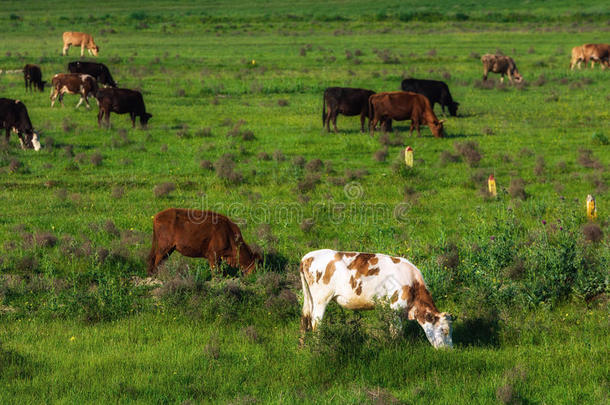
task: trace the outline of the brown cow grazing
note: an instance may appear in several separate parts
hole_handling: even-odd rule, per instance
[[[501,74],[501,81],[502,83],[506,74],[512,84],[513,78],[518,83],[522,82],[523,78],[520,74],[513,59],[511,57],[500,55],[484,54],[481,59],[484,67],[484,72],[483,81],[487,80],[487,76],[489,72]]]
[[[63,32],[63,50],[62,55],[65,56],[70,46],[81,46],[81,57],[84,56],[84,52],[85,46],[89,53],[94,56],[98,56],[99,48],[95,43],[92,36],[89,34],[81,32]]]
[[[27,93],[28,88],[31,92],[32,88],[32,84],[42,92],[47,81],[42,81],[42,75],[40,67],[36,65],[32,64],[26,64],[23,70],[24,75],[25,87]]]
[[[590,59],[591,63],[591,68],[594,68],[594,63],[599,62],[603,69],[610,66],[610,45],[606,44],[586,44],[582,46],[583,50],[584,58],[585,62],[585,66]]]
[[[382,122],[388,120],[411,120],[410,135],[412,134],[414,127],[417,131],[419,136],[421,136],[419,126],[421,124],[429,126],[434,136],[439,138],[444,136],[443,120],[439,121],[433,111],[429,101],[424,95],[408,92],[397,91],[393,92],[376,93],[369,98],[370,123],[371,135],[373,135],[378,122]]]
[[[159,264],[168,258],[175,249],[186,257],[205,257],[213,268],[223,261],[233,267],[238,267],[246,274],[250,274],[255,268],[256,262],[260,260],[260,255],[252,251],[244,241],[239,227],[226,216],[210,211],[205,211],[174,208],[170,208],[155,214],[153,221],[153,232],[152,247],[148,259],[148,274],[153,275]]]
[[[97,81],[91,76],[86,74],[70,73],[58,73],[52,79],[52,89],[50,97],[51,101],[51,107],[53,107],[56,100],[59,96],[59,100],[63,108],[63,96],[65,93],[72,94],[79,94],[81,97],[76,107],[77,108],[85,101],[87,108],[91,108],[87,98],[91,95],[95,96],[98,89]]]
[[[106,126],[109,127],[109,123],[110,111],[119,114],[129,113],[132,123],[132,127],[135,128],[135,120],[138,115],[140,118],[140,123],[142,127],[146,126],[148,121],[152,116],[152,114],[147,113],[143,99],[142,94],[138,91],[128,89],[116,88],[104,88],[98,90],[95,96],[100,107],[98,115],[98,126],[101,126],[102,117],[105,115]]]
[[[585,60],[584,49],[583,51],[583,46],[577,46],[572,48],[571,55],[570,68],[572,71],[577,64],[579,70],[580,68],[581,70],[581,63]],[[586,63],[585,66],[586,68]]]

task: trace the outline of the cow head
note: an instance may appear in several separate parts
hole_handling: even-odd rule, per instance
[[[445,133],[443,125],[444,120],[440,120],[442,121],[435,121],[429,124],[430,129],[434,136],[434,137],[441,138],[445,135]]]
[[[459,104],[458,102],[452,102],[449,106],[449,111],[451,116],[457,116],[457,111]]]
[[[429,341],[435,348],[453,348],[452,335],[452,320],[450,315],[446,313],[440,313],[432,322],[426,321],[422,326]]]
[[[99,45],[98,47],[97,45],[92,48],[91,47],[91,51],[94,56],[98,56],[99,50]]]
[[[40,144],[38,135],[35,131],[30,134],[25,134],[25,136],[20,135],[19,138],[22,149],[33,149],[38,152],[41,148],[41,144]]]
[[[147,124],[150,118],[152,118],[152,114],[146,113],[145,111],[140,117],[140,122],[143,127],[145,127]]]
[[[44,91],[45,86],[49,85],[48,84],[47,81],[41,81],[38,85],[38,87],[41,92]]]

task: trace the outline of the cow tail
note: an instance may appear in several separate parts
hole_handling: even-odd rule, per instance
[[[368,100],[369,112],[368,116],[369,120],[369,130],[371,130],[371,125],[373,120],[374,114],[373,104],[371,98],[371,96],[370,95]]]
[[[325,98],[325,94],[323,97],[322,120],[323,126],[324,127],[326,115]]]
[[[153,235],[152,239],[151,250],[148,257],[148,262],[147,271],[149,275],[152,275],[153,269],[155,263],[156,253],[157,255],[158,242],[155,224],[153,220]]]
[[[303,294],[303,306],[301,322],[301,331],[304,332],[312,329],[312,322],[313,300],[310,290],[309,286],[306,279],[303,266],[303,261],[300,264],[300,275],[302,284]]]

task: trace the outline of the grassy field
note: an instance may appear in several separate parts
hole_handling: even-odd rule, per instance
[[[102,11],[88,2],[29,2],[3,1],[0,70],[11,71],[30,63],[40,64],[46,81],[79,57],[79,49],[61,57],[61,32],[76,29],[92,33],[101,50],[97,60],[106,64],[121,87],[140,89],[152,118],[147,129],[132,129],[128,117],[113,115],[111,130],[97,128],[97,107],[74,109],[78,97],[65,95],[65,107],[50,107],[49,92],[24,93],[22,74],[0,73],[0,96],[23,100],[45,147],[39,152],[20,150],[15,136],[0,152],[0,403],[87,402],[236,403],[607,403],[609,390],[610,320],[608,316],[610,115],[609,72],[598,68],[569,71],[570,48],[589,42],[608,42],[609,7],[603,2],[557,2],[435,2],[433,7],[413,2],[214,2],[106,2]],[[387,336],[387,310],[357,314],[331,306],[320,333],[308,335],[306,347],[298,348],[301,291],[297,271],[301,255],[318,248],[380,252],[407,257],[421,269],[439,309],[454,313],[454,351],[434,351],[417,325],[406,324],[398,339]],[[255,276],[231,278],[211,273],[206,262],[173,255],[158,275],[164,285],[142,285],[154,213],[171,206],[215,209],[239,221],[245,239],[264,251],[266,259]],[[322,93],[327,86],[363,87],[381,91],[397,90],[406,76],[446,81],[460,106],[457,117],[444,117],[448,137],[436,140],[425,127],[421,137],[408,137],[408,123],[396,123],[394,134],[360,134],[358,118],[338,117],[339,134],[321,130]],[[519,86],[500,84],[498,75],[483,83],[480,55],[498,51],[513,57],[526,82]],[[597,198],[598,219],[588,222],[584,208],[587,193]],[[400,153],[409,144],[415,151],[415,168],[406,170]],[[492,198],[484,191],[490,173],[498,180],[498,198]]]

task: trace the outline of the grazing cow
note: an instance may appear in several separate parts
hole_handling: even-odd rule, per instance
[[[63,96],[65,93],[72,94],[79,94],[81,97],[75,108],[77,108],[85,101],[87,108],[91,108],[87,98],[91,95],[95,96],[98,89],[97,81],[91,76],[86,74],[70,73],[58,73],[52,79],[52,89],[50,97],[51,101],[51,107],[53,107],[56,99],[59,97],[60,104],[64,107],[63,100]]]
[[[128,89],[116,88],[105,88],[99,89],[96,95],[99,104],[98,125],[101,126],[102,117],[105,115],[106,126],[109,126],[110,111],[119,114],[129,113],[132,123],[132,127],[135,128],[135,120],[139,115],[141,127],[145,127],[152,116],[152,114],[147,113],[143,99],[142,94],[138,91]]]
[[[426,80],[409,78],[403,80],[401,83],[401,90],[421,94],[427,97],[433,110],[435,103],[440,103],[444,115],[445,112],[445,106],[447,106],[451,116],[457,116],[457,109],[460,103],[452,101],[453,100],[448,87],[445,82],[433,80]]]
[[[584,49],[583,51],[583,46],[577,46],[572,48],[571,55],[570,68],[572,71],[577,64],[579,70],[580,68],[581,70],[581,63],[585,60]],[[586,68],[586,64],[585,62],[585,66]]]
[[[95,43],[92,36],[89,34],[81,32],[63,32],[63,51],[62,53],[64,57],[71,46],[81,46],[81,58],[84,54],[84,50],[86,46],[89,53],[94,56],[98,56],[99,48]]]
[[[148,274],[153,275],[156,268],[162,262],[175,250],[188,257],[205,257],[213,268],[223,260],[233,267],[239,267],[246,275],[251,273],[260,259],[260,255],[252,251],[244,241],[239,227],[226,216],[210,211],[170,208],[155,214],[153,221],[153,233],[152,246],[148,260]]]
[[[433,111],[427,98],[423,95],[415,93],[398,91],[396,92],[387,92],[374,94],[369,99],[369,123],[371,131],[371,135],[373,135],[378,122],[393,120],[401,121],[404,120],[411,120],[410,136],[415,128],[420,136],[420,124],[428,125],[435,137],[443,137],[444,133],[443,120],[439,121]]]
[[[322,319],[328,302],[334,300],[343,307],[355,310],[373,309],[378,300],[387,302],[393,310],[403,310],[408,320],[417,320],[423,329],[429,341],[435,348],[452,347],[451,318],[448,314],[439,312],[434,303],[419,269],[406,259],[387,255],[353,252],[338,252],[327,248],[307,253],[301,260],[300,271],[304,298],[301,322],[301,331],[315,330]]]
[[[501,83],[504,79],[506,74],[512,84],[513,79],[518,83],[522,82],[523,78],[519,72],[514,61],[511,57],[500,55],[484,54],[481,59],[484,67],[484,72],[483,81],[487,80],[487,76],[489,72],[501,74]]]
[[[332,120],[335,132],[338,131],[336,124],[337,116],[340,113],[346,116],[351,116],[360,115],[361,127],[361,132],[365,131],[364,126],[365,120],[369,113],[369,107],[368,100],[371,95],[375,94],[375,91],[365,89],[355,88],[330,87],[324,91],[322,116],[323,122],[323,127],[326,126],[328,132],[330,132],[330,121]]]
[[[68,64],[68,71],[72,73],[82,73],[90,75],[96,79],[98,83],[106,86],[113,87],[117,87],[116,83],[113,79],[111,75],[107,66],[102,63],[88,62],[79,61],[75,61]]]
[[[583,50],[584,58],[585,62],[585,66],[590,59],[591,63],[591,68],[594,68],[594,63],[599,62],[603,69],[610,66],[610,45],[606,44],[586,44],[582,46]]]
[[[40,67],[36,65],[32,64],[26,64],[23,69],[25,85],[26,92],[29,88],[30,92],[32,89],[32,84],[42,92],[47,81],[42,81],[42,73]]]
[[[6,142],[8,143],[11,130],[17,133],[19,138],[22,149],[34,148],[37,152],[41,147],[38,136],[34,130],[31,123],[26,106],[21,101],[4,98],[0,98],[0,127],[5,129]]]

